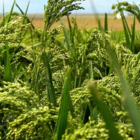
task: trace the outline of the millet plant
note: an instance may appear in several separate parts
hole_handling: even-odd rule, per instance
[[[139,52],[135,53],[121,42],[117,43],[111,40],[107,24],[107,14],[105,14],[105,27],[103,31],[95,28],[89,29],[79,29],[77,24],[76,19],[69,19],[70,12],[74,10],[83,9],[76,0],[49,0],[44,8],[44,30],[36,29],[27,16],[28,4],[25,13],[14,0],[11,10],[8,14],[4,14],[0,21],[0,107],[0,139],[3,140],[53,140],[110,140],[140,140],[140,116],[139,112],[140,102],[139,96],[140,92],[140,56]],[[61,18],[67,15],[69,29],[66,29]],[[61,27],[51,28],[52,24],[60,20]],[[14,5],[18,8],[21,14],[13,12]]]

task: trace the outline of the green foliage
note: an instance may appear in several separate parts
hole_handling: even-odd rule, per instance
[[[95,84],[96,83],[91,83],[91,81],[88,85],[88,86],[93,98],[94,98],[96,104],[99,110],[100,111],[103,118],[106,123],[106,127],[109,131],[110,138],[114,140],[116,139],[116,140],[120,139],[118,140],[122,140],[122,137],[119,135],[114,123],[112,116],[108,108],[102,100],[102,97],[101,97],[99,92],[98,92],[96,88],[97,88]]]
[[[65,133],[65,136],[64,134],[62,140],[84,140],[84,139],[88,140],[92,139],[103,140],[107,140],[111,139],[109,137],[109,130],[105,128],[105,123],[101,121],[97,124],[93,121],[90,120],[88,123],[81,127],[81,126],[77,129],[75,129],[74,133]],[[133,140],[134,132],[131,128],[133,127],[130,125],[126,125],[126,126],[122,124],[117,124],[116,127],[118,128],[119,132],[119,133],[123,138],[125,140]]]
[[[71,104],[71,100],[69,92],[70,90],[71,74],[71,69],[69,69],[65,76],[65,80],[64,85],[62,92],[61,102],[60,103],[60,107],[58,119],[58,123],[56,129],[55,138],[53,139],[57,140],[61,139],[63,134],[64,134],[67,127],[68,111],[69,106],[71,108],[70,106],[72,106]]]
[[[69,15],[72,10],[82,9],[75,0],[67,1],[54,1],[48,1],[48,4],[45,8],[45,21],[44,30],[35,29],[32,24],[26,16],[29,4],[29,2],[25,12],[16,4],[22,15],[13,12],[13,6],[10,13],[5,15],[0,21],[0,96],[0,135],[1,139],[14,140],[50,140],[54,139],[71,140],[90,140],[94,139],[101,140],[110,140],[119,139],[130,140],[139,139],[139,120],[138,115],[140,105],[139,101],[140,87],[140,53],[135,54],[131,49],[126,47],[126,42],[119,39],[116,41],[112,40],[112,34],[108,33],[107,20],[107,14],[105,17],[105,31],[96,29],[79,29],[75,18],[70,21]],[[62,27],[50,29],[53,23],[61,19],[63,16],[67,16],[69,26],[69,30],[64,27],[61,20]],[[135,31],[135,18],[132,29],[130,41],[132,46],[140,44],[137,39],[133,42],[135,37],[139,38]],[[93,82],[96,86],[91,85],[89,91],[88,81]],[[126,20],[123,17],[124,26],[127,28]],[[122,76],[121,71],[123,71],[124,79]],[[126,33],[129,33],[129,28]]]
[[[22,39],[21,35],[25,30],[29,29],[31,25],[29,24],[22,24],[22,20],[23,20],[22,16],[21,16],[17,13],[13,13],[11,17],[11,19],[8,23],[3,26],[0,27],[0,42],[3,43],[6,41],[13,43],[20,43],[23,38]],[[9,14],[7,14],[7,16],[2,17],[6,19],[5,20],[8,18]],[[0,22],[1,25],[3,25],[3,19],[1,19]]]
[[[43,106],[45,107],[33,108],[31,110],[25,113],[20,115],[16,120],[10,123],[8,129],[9,131],[7,135],[7,139],[15,140],[16,139],[18,140],[28,138],[37,140],[39,139],[43,139],[41,140],[48,138],[46,139],[51,139],[53,135],[53,129],[51,124],[51,120],[52,121],[56,122],[57,118],[57,114],[58,114],[56,109],[55,108],[51,109],[48,108],[48,106]]]
[[[120,69],[119,64],[117,60],[116,54],[114,53],[113,49],[109,46],[108,45],[107,50],[108,52],[110,57],[112,60],[116,73],[117,74],[121,84],[122,88],[123,95],[122,98],[123,96],[123,101],[124,107],[128,113],[132,123],[133,123],[133,126],[135,130],[135,136],[137,140],[140,138],[139,128],[140,129],[139,123],[140,119],[139,121],[140,116],[138,108],[136,105],[136,103],[134,99],[132,97],[132,92],[123,76],[123,75]]]
[[[139,52],[135,51],[138,49],[136,49],[135,40],[136,42],[135,37],[135,17],[137,18],[140,23],[139,14],[140,16],[140,11],[138,6],[135,3],[131,4],[127,3],[129,2],[118,2],[118,4],[112,5],[112,9],[117,9],[114,12],[115,14],[119,12],[121,13],[121,17],[123,25],[125,35],[126,41],[126,47],[130,49],[134,54]],[[133,14],[134,16],[133,25],[131,27],[132,31],[131,32],[129,28],[125,17],[123,11],[127,11]]]
[[[38,97],[30,90],[25,85],[25,83],[14,83],[4,82],[4,80],[1,84],[0,93],[0,114],[1,118],[0,125],[1,125],[4,132],[3,133],[7,131],[6,129],[8,125],[7,124],[12,121],[20,115],[20,114],[25,112],[34,106],[39,106],[35,103],[39,102]]]

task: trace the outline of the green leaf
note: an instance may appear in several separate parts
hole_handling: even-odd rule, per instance
[[[20,10],[21,14],[25,15],[25,14],[22,10],[17,3],[15,3],[17,8]],[[32,24],[27,16],[23,16],[26,17],[27,21],[27,23],[31,23],[32,28],[35,29],[34,25]],[[27,11],[29,3],[28,4],[26,10]]]
[[[125,17],[124,13],[122,11],[121,16],[122,16],[127,29],[129,34],[129,36],[131,36],[131,32],[129,28],[128,24]]]
[[[133,25],[132,26],[132,30],[131,43],[131,49],[134,55],[135,53],[135,17],[134,15]]]
[[[67,15],[67,19],[69,27],[70,34],[70,38],[71,42],[73,42],[72,29],[72,27],[70,21],[69,15]]]
[[[102,100],[100,96],[98,91],[97,91],[95,83],[89,82],[88,87],[93,98],[97,106],[97,107],[101,114],[103,118],[106,123],[106,127],[109,131],[110,137],[112,140],[123,140],[121,136],[119,135],[114,123],[112,116],[107,106]]]
[[[135,102],[132,96],[131,97],[132,93],[128,85],[128,84],[124,78],[119,65],[116,55],[114,51],[111,47],[112,46],[107,45],[105,46],[108,46],[107,49],[109,55],[113,63],[113,65],[117,74],[119,79],[122,86],[122,91],[124,95],[123,96],[123,103],[125,108],[129,115],[131,121],[134,127],[136,136],[136,140],[140,140],[140,114],[138,110],[138,107],[137,107]]]
[[[95,106],[93,110],[92,117],[93,121],[94,119],[97,124],[98,121],[98,116],[99,112],[97,108],[97,106]]]
[[[73,118],[75,118],[74,109],[74,107],[69,93],[69,109]]]
[[[107,13],[105,13],[105,17],[104,28],[105,33],[108,33],[108,22]]]
[[[50,67],[49,60],[47,55],[45,51],[43,51],[42,54],[42,58],[44,65],[46,68],[46,72],[48,80],[48,82],[46,86],[47,86],[47,89],[48,101],[54,105],[55,107],[56,105],[56,100],[54,88],[52,80],[52,73]]]
[[[96,15],[96,19],[98,26],[99,30],[102,31],[104,29],[102,27],[100,18]]]
[[[70,44],[71,44],[69,36],[63,23],[61,19],[60,18],[60,22],[62,26],[64,34],[66,41],[68,51],[72,51],[72,47],[71,49]]]
[[[11,19],[12,13],[14,8],[15,2],[15,0],[14,1],[10,11],[8,18],[7,17],[6,23],[9,23]]]
[[[89,65],[89,80],[93,80],[93,71],[92,62],[90,60]]]
[[[4,0],[3,1],[3,27],[5,24],[5,17],[4,14],[5,16],[4,4]]]
[[[4,65],[5,79],[7,81],[11,81],[12,79],[12,75],[10,62],[10,58],[9,49],[8,42],[5,42],[5,46],[4,47],[5,51],[4,60]]]
[[[61,140],[62,136],[65,132],[67,125],[68,109],[68,108],[70,101],[70,95],[69,93],[70,89],[71,73],[71,69],[69,69],[66,74],[65,76],[65,80],[64,85],[62,91],[62,93],[61,100],[59,113],[57,126],[56,129],[55,138],[53,139],[57,140]]]
[[[122,19],[121,17],[122,21],[124,30],[126,40],[127,48],[131,50],[131,46],[129,45],[131,45],[130,41],[131,42],[130,40],[131,34],[129,30],[129,28],[126,21],[125,17],[123,13],[121,13],[121,15]]]
[[[73,21],[75,23],[73,23],[72,36],[73,38],[72,43],[74,43],[74,38],[76,31],[77,28],[76,17],[75,18]]]
[[[23,23],[24,23],[27,17],[27,12],[29,7],[30,1],[29,1],[27,6],[26,9],[24,16]]]

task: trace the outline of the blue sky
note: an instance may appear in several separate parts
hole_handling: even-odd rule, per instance
[[[117,0],[86,0],[82,2],[81,6],[82,6],[86,9],[84,10],[75,11],[72,13],[76,14],[75,13],[79,14],[80,13],[93,13],[90,3],[90,1],[93,1],[95,6],[98,13],[110,13],[112,12],[111,7],[112,4],[117,3]],[[39,13],[43,13],[44,11],[44,5],[48,4],[47,3],[47,0],[30,0],[30,6],[28,12],[29,13],[34,13],[32,14]],[[16,1],[20,7],[21,7],[23,11],[25,11],[27,4],[29,0],[16,0]],[[5,12],[9,12],[12,4],[13,2],[13,0],[4,0],[5,10]],[[2,13],[3,9],[3,0],[0,0],[0,13]],[[134,3],[139,4],[140,2],[140,0],[127,0],[127,3],[128,1],[129,3],[136,2]],[[18,11],[15,7],[14,11]],[[126,0],[119,0],[120,1],[126,1]]]

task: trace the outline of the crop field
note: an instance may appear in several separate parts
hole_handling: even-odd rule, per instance
[[[22,11],[21,7],[14,1],[9,13],[3,13],[0,18],[0,140],[140,140],[140,30],[140,11],[139,6],[134,3],[130,4],[127,2],[120,2],[112,6],[113,9],[121,13],[121,19],[114,19],[114,16],[106,14],[100,15],[71,15],[70,11],[82,9],[79,2],[75,0],[52,0],[47,3],[44,10],[44,14],[36,15],[32,22],[33,15],[28,14],[29,2],[25,11]],[[21,13],[13,12],[14,7],[18,8]],[[124,14],[126,11],[132,13],[126,18]]]
[[[77,23],[79,28],[81,29],[86,28],[88,29],[93,28],[98,26],[98,24],[95,18],[96,18],[94,14],[93,15],[91,14],[86,14],[74,15],[75,14],[71,15],[70,16],[71,19],[72,17],[77,19]],[[116,20],[115,15],[111,14],[109,15],[108,16],[108,26],[109,30],[114,31],[121,31],[123,30],[123,26],[122,21],[121,19],[117,19]],[[42,14],[29,14],[27,15],[31,21],[33,19],[33,21],[32,22],[35,27],[39,29],[43,29],[44,27],[44,15]],[[128,15],[127,19],[126,17],[128,24],[130,28],[133,23],[133,15]],[[64,24],[66,27],[67,28],[68,28],[68,24],[67,19],[66,17],[63,17],[62,20]],[[98,15],[101,21],[101,24],[104,25],[104,15]],[[53,28],[61,25],[60,21],[59,21],[55,23],[54,23],[52,27],[50,28]],[[138,21],[136,21],[136,29],[139,30],[140,30],[140,25]],[[1,18],[3,16],[1,15],[0,15]],[[34,17],[34,19],[32,18]]]
[[[98,25],[97,22],[95,18],[95,15],[90,14],[86,15],[83,14],[79,15],[71,15],[70,18],[75,18],[76,16],[78,27],[81,29],[86,27],[88,29],[95,27],[99,26]],[[123,26],[122,21],[121,19],[115,19],[115,15],[109,15],[108,18],[108,26],[109,30],[115,31],[119,31],[123,30]],[[44,18],[43,14],[39,14],[35,15],[35,17],[33,21],[33,24],[36,28],[43,29],[44,23]],[[134,16],[130,15],[127,17],[127,21],[130,28],[133,22],[133,17]],[[63,17],[62,20],[64,24],[66,27],[67,28],[68,28],[68,24],[67,19],[66,17]],[[101,24],[104,25],[104,15],[99,15],[99,16],[101,20]],[[53,24],[52,28],[58,26],[62,24],[59,21]],[[136,21],[136,29],[139,30],[140,30],[140,25],[138,21]],[[28,15],[29,19],[30,18],[31,20],[34,15],[29,14],[31,15]]]

